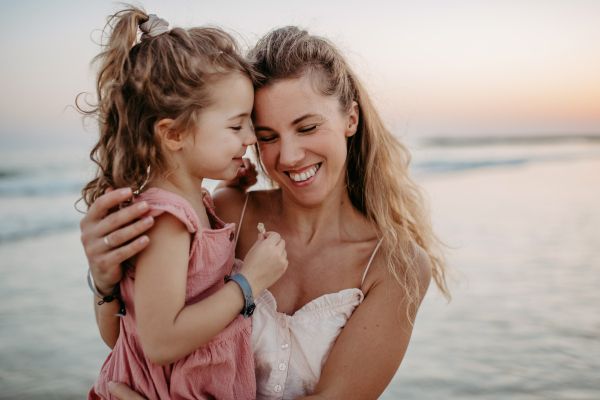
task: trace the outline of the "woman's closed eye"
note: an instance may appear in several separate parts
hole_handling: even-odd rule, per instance
[[[259,137],[257,140],[261,142],[268,143],[273,141],[278,137],[276,136],[267,136],[263,137]]]
[[[314,125],[304,128],[298,130],[299,133],[307,133],[312,131],[316,129],[317,127],[317,125]]]

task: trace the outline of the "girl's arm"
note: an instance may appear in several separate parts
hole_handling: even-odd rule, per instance
[[[413,327],[407,317],[407,304],[403,301],[404,293],[399,284],[382,267],[375,271],[377,276],[365,299],[353,314],[339,336],[327,360],[316,388],[314,394],[303,399],[325,399],[329,400],[342,399],[348,400],[353,399],[361,400],[378,398],[388,385],[399,367],[407,350]],[[431,265],[427,254],[415,245],[420,274],[419,278],[423,297],[428,287],[431,277]],[[412,310],[410,314],[413,321],[417,310]]]
[[[149,232],[150,243],[146,249],[139,254],[136,263],[134,299],[137,324],[143,349],[150,361],[158,365],[168,365],[184,357],[205,344],[227,326],[235,317],[239,315],[245,304],[243,293],[237,283],[229,282],[221,289],[209,297],[195,304],[189,306],[185,305],[188,266],[191,236],[181,221],[167,212],[156,219],[155,225]],[[284,273],[287,266],[287,255],[285,251],[285,243],[277,233],[270,233],[266,239],[261,234],[255,245],[247,255],[241,271],[250,284],[255,296],[273,283]]]
[[[402,302],[404,294],[396,281],[379,267],[379,276],[375,279],[364,301],[356,310],[338,338],[326,362],[319,382],[313,395],[302,398],[302,400],[375,399],[381,395],[395,374],[405,354],[413,328],[406,316],[406,304]],[[419,268],[423,297],[428,287],[431,277],[431,265],[428,257],[423,250],[417,247],[417,261]],[[122,383],[118,383],[109,390],[118,400],[143,400],[141,396]],[[416,310],[410,314],[414,321]]]

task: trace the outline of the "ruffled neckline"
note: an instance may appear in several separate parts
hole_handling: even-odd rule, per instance
[[[325,310],[329,310],[350,305],[355,302],[358,303],[353,307],[357,307],[364,300],[364,294],[359,288],[348,288],[335,293],[329,293],[314,299],[307,303],[299,309],[292,315],[290,315],[277,311],[277,302],[273,295],[269,290],[265,290],[255,299],[260,303],[264,304],[265,307],[271,314],[288,319],[295,319],[308,316]]]

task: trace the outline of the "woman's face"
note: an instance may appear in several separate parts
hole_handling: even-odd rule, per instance
[[[284,194],[303,206],[315,206],[323,202],[331,193],[344,187],[344,183],[347,148],[347,139],[356,133],[358,122],[358,106],[355,104],[350,113],[341,112],[338,99],[319,94],[314,89],[309,77],[281,81],[256,91],[253,115],[253,120],[262,162],[271,178],[281,186]]]

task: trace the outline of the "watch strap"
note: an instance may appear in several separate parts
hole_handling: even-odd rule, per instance
[[[245,305],[240,314],[242,314],[245,318],[249,318],[253,314],[255,307],[252,291],[251,287],[246,278],[242,274],[238,273],[230,277],[225,276],[225,282],[231,281],[235,281],[239,285],[242,290],[245,300]]]

